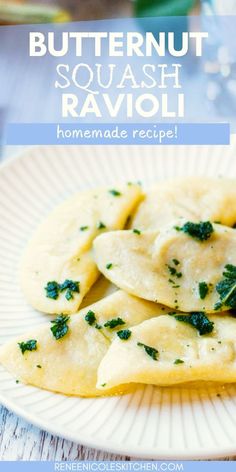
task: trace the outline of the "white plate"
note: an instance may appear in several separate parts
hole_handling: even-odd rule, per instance
[[[151,147],[147,146],[110,146],[50,147],[32,148],[24,154],[1,167],[0,180],[0,343],[44,321],[47,316],[34,311],[24,300],[18,285],[18,270],[19,258],[28,238],[36,226],[55,204],[79,189],[113,184],[119,181],[142,180],[146,186],[159,179],[190,175],[217,175],[236,176],[236,146],[176,146]],[[236,385],[195,388],[155,388],[149,386],[122,397],[87,399],[63,396],[16,383],[1,367],[0,372],[0,399],[3,404],[30,422],[50,432],[85,445],[118,453],[145,458],[164,459],[217,457],[236,453]]]

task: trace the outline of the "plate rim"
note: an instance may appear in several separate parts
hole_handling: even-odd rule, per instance
[[[24,408],[15,404],[13,400],[10,400],[3,396],[0,391],[0,400],[3,406],[12,411],[26,421],[48,433],[84,446],[110,453],[133,457],[138,459],[161,460],[202,460],[222,458],[226,456],[234,456],[236,452],[236,445],[231,447],[225,448],[220,451],[218,446],[218,454],[214,448],[197,450],[197,452],[192,449],[163,449],[160,451],[154,448],[148,448],[140,454],[137,453],[137,447],[129,447],[126,449],[122,446],[116,445],[112,442],[107,444],[107,439],[101,440],[89,439],[86,435],[84,440],[80,435],[85,433],[75,433],[67,431],[63,426],[52,426],[45,420],[40,420],[37,414],[27,413]],[[33,387],[40,391],[43,390]],[[139,446],[141,451],[142,446]]]

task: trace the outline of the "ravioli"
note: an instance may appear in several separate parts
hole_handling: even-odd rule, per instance
[[[109,348],[112,339],[117,336],[116,332],[134,325],[159,314],[168,312],[167,308],[131,296],[122,291],[118,291],[96,303],[85,308],[74,315],[67,321],[68,331],[62,338],[56,340],[50,329],[54,324],[44,325],[13,340],[0,348],[0,361],[5,368],[23,383],[30,384],[45,389],[69,395],[88,396],[95,396],[104,394],[100,390],[96,389],[97,373],[98,366]],[[36,350],[21,352],[18,342],[37,341]],[[123,386],[105,393],[111,394],[120,393],[128,388]],[[116,320],[115,327],[103,327],[107,322],[111,324],[111,320]]]
[[[236,222],[236,208],[235,204],[236,198],[236,181],[232,179],[220,178],[189,177],[182,179],[168,180],[160,183],[154,188],[147,193],[146,197],[137,210],[130,226],[141,230],[150,229],[160,229],[174,220],[180,218],[188,219],[193,221],[204,220],[209,220],[213,222],[219,222],[228,226],[233,226]]]
[[[27,301],[36,309],[46,313],[75,313],[80,305],[83,298],[98,277],[99,273],[91,253],[92,240],[101,232],[120,229],[124,228],[127,218],[143,196],[138,185],[127,185],[115,189],[100,189],[77,194],[55,209],[39,227],[29,244],[23,257],[21,268],[21,285]]]
[[[95,259],[100,271],[111,281],[120,288],[132,294],[145,299],[154,301],[185,312],[196,311],[215,312],[221,307],[222,311],[227,309],[227,303],[220,303],[220,295],[217,290],[218,282],[222,279],[226,264],[236,265],[236,231],[231,228],[216,224],[211,226],[213,231],[207,240],[199,240],[181,230],[185,224],[181,219],[181,223],[175,223],[161,231],[146,231],[139,233],[132,231],[121,231],[108,233],[100,236],[94,241]],[[207,292],[203,298],[201,293],[202,283],[207,288]],[[236,272],[235,274],[232,289],[236,291]]]
[[[214,328],[212,333],[200,336],[197,330],[187,323],[177,320],[172,316],[164,315],[146,321],[131,329],[132,334],[128,340],[115,339],[103,359],[99,367],[97,387],[103,391],[107,389],[116,387],[120,384],[139,383],[167,386],[192,381],[236,382],[236,319],[227,315],[212,315],[208,318],[214,323]]]

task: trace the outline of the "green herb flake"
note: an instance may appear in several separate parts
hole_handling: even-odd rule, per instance
[[[212,223],[208,221],[204,222],[200,221],[199,223],[187,222],[181,227],[175,226],[176,231],[181,231],[196,239],[197,239],[202,242],[210,238],[214,230]]]
[[[167,267],[171,275],[176,277],[178,278],[182,277],[182,273],[177,271],[178,270],[174,267],[169,266],[171,265],[167,265]]]
[[[100,220],[97,224],[97,229],[101,230],[99,229],[105,229],[106,227],[106,225],[101,221]]]
[[[130,337],[132,333],[131,332],[129,329],[123,329],[125,330],[121,330],[117,332],[118,337],[122,340],[128,340]]]
[[[204,312],[192,312],[188,315],[181,315],[183,314],[177,315],[173,315],[176,320],[179,321],[187,323],[191,325],[198,330],[199,334],[201,335],[208,334],[212,332],[214,327],[214,323],[210,321]]]
[[[104,325],[104,327],[106,327],[112,329],[116,328],[118,326],[123,325],[125,324],[125,320],[124,322],[120,317],[107,321]]]
[[[121,196],[121,192],[119,192],[119,191],[115,189],[111,189],[110,191],[109,189],[109,193],[114,196],[116,197]]]
[[[65,298],[69,301],[69,300],[73,299],[73,292],[78,293],[80,292],[79,282],[67,279],[61,284],[55,281],[52,281],[48,282],[46,287],[45,288],[47,297],[55,300],[58,298],[60,293],[66,290]]]
[[[199,282],[198,287],[198,288],[200,299],[205,299],[205,298],[207,295],[209,291],[209,288],[207,283],[205,282]]]
[[[67,279],[60,285],[60,290],[63,291],[63,290],[70,289],[71,291],[79,293],[79,282],[75,282],[71,280]]]
[[[174,280],[170,279],[168,279],[168,282],[172,284],[175,284],[176,282]]]
[[[141,231],[135,228],[134,230],[133,228],[133,233],[138,234],[136,235],[141,235]]]
[[[174,365],[182,364],[185,362],[181,359],[177,358],[176,360],[175,358]]]
[[[102,329],[102,325],[99,325],[97,322],[95,325],[95,328],[99,330]]]
[[[66,293],[65,297],[69,302],[72,298],[73,300],[73,295],[71,290],[69,288]]]
[[[43,367],[40,365],[36,365],[37,368],[41,369]]]
[[[19,382],[18,378],[15,382],[16,382],[17,385]]]
[[[32,339],[25,342],[19,342],[18,344],[23,355],[26,351],[33,351],[37,350],[37,340]]]
[[[55,320],[51,321],[52,326],[53,325],[50,329],[52,333],[56,340],[58,340],[66,335],[69,329],[67,324],[70,319],[70,317],[62,314],[58,316],[57,317]]]
[[[65,290],[66,290],[66,294],[65,296],[68,301],[72,299],[73,299],[73,292],[76,293],[80,293],[80,286],[79,288],[80,283],[78,281],[74,281],[67,279],[60,285],[60,290],[61,292]]]
[[[223,275],[223,279],[217,283],[216,288],[216,290],[220,297],[219,301],[215,304],[215,309],[221,309],[224,305],[233,309],[236,308],[236,266],[235,266],[231,264],[227,264],[224,269],[225,269],[222,275]]]
[[[55,281],[52,281],[48,282],[45,288],[46,292],[46,296],[49,298],[56,300],[58,298],[60,291],[60,284],[59,284]]]
[[[113,264],[111,263],[107,263],[106,265],[106,269],[108,269],[108,270],[112,268],[113,266]]]
[[[102,386],[100,387],[105,387],[106,385],[106,383],[104,383],[100,385]]]
[[[159,352],[154,348],[144,344],[140,342],[139,342],[136,344],[140,347],[143,347],[145,351],[152,359],[156,361],[158,360],[158,356]]]
[[[81,226],[80,229],[80,231],[84,231],[88,230],[89,226]]]
[[[173,258],[175,259],[172,259],[172,261],[176,266],[180,264],[180,263],[177,259]]]
[[[96,322],[96,318],[95,313],[91,310],[89,310],[87,314],[85,316],[85,321],[91,326]]]

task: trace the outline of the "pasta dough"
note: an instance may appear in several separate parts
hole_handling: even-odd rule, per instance
[[[139,185],[127,185],[117,189],[100,189],[96,191],[89,191],[75,195],[55,209],[39,227],[26,249],[21,266],[21,285],[27,300],[33,307],[47,313],[75,313],[80,305],[84,296],[96,280],[99,274],[91,253],[92,240],[103,231],[109,231],[123,228],[128,217],[142,197]],[[54,285],[47,285],[52,281]],[[46,291],[47,286],[50,290]]]
[[[120,288],[132,294],[145,299],[154,301],[185,312],[194,311],[201,311],[212,312],[216,310],[216,305],[219,300],[219,294],[216,289],[216,285],[221,279],[226,264],[236,264],[236,230],[220,225],[212,225],[213,231],[208,240],[200,241],[177,229],[175,223],[160,232],[156,231],[146,231],[139,234],[129,231],[112,232],[100,236],[94,241],[95,257],[99,270],[110,280]],[[208,291],[203,300],[200,295],[200,285],[203,283],[207,285]],[[222,310],[226,309],[223,305]]]
[[[132,333],[127,341],[115,339],[108,350],[99,367],[97,387],[104,391],[123,383],[134,382],[166,386],[191,381],[199,381],[236,382],[236,319],[229,316],[213,315],[209,317],[215,328],[211,334],[200,336],[197,330],[185,322],[178,321],[172,316],[164,315],[146,321],[131,329]],[[154,349],[147,352],[144,346]],[[156,351],[156,356],[151,355]]]
[[[148,192],[145,199],[138,208],[134,216],[131,227],[142,230],[149,229],[159,229],[166,225],[168,225],[171,221],[182,217],[191,221],[208,220],[215,222],[220,222],[225,225],[232,226],[236,223],[236,208],[235,204],[236,198],[236,181],[232,179],[220,178],[189,177],[184,179],[168,180],[160,183],[154,188]]]
[[[11,341],[0,349],[0,360],[4,367],[21,381],[45,389],[70,395],[89,396],[103,395],[101,391],[96,389],[97,371],[99,364],[106,353],[111,341],[115,337],[118,330],[125,329],[142,321],[166,312],[167,308],[131,296],[121,291],[117,291],[113,294],[73,315],[68,322],[68,332],[57,341],[51,332],[49,324],[42,326]],[[32,351],[25,351],[23,355],[18,344],[29,340],[37,340],[37,349]],[[112,328],[104,328],[105,322],[119,318],[125,323]],[[107,393],[121,393],[126,387],[121,387]],[[92,323],[91,313],[94,313],[96,320]],[[86,322],[85,315],[90,314]],[[98,330],[96,325],[102,326]]]

